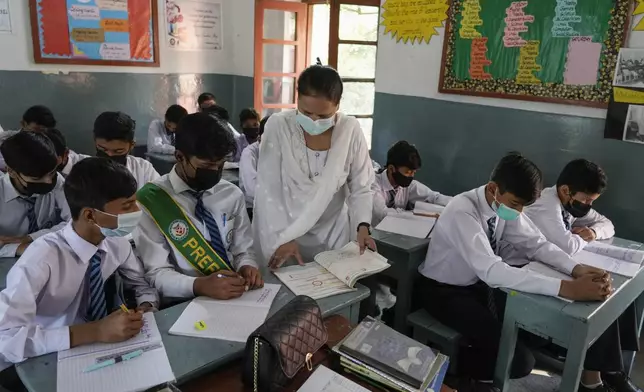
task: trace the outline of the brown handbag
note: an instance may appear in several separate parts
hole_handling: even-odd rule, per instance
[[[246,344],[245,351],[242,378],[245,385],[253,388],[253,392],[270,392],[278,390],[286,386],[297,373],[301,369],[306,365],[309,371],[313,369],[312,359],[314,354],[327,342],[328,334],[323,322],[321,312],[315,300],[306,296],[297,296],[271,317],[261,326],[251,334]]]

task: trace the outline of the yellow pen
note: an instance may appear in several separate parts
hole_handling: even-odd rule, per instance
[[[120,307],[121,310],[126,313],[129,313],[129,309],[124,305],[126,304],[121,304]]]

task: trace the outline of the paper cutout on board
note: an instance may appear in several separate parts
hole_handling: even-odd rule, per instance
[[[644,1],[638,1],[635,9],[633,13],[634,16],[644,14]],[[644,31],[644,17],[642,17],[635,27],[632,29],[635,31]]]
[[[103,29],[95,28],[74,28],[71,32],[72,39],[76,42],[105,42],[105,33]]]
[[[582,20],[581,16],[577,15],[576,7],[577,5],[577,0],[557,0],[557,5],[555,8],[555,16],[553,19],[553,25],[551,31],[552,37],[572,37],[580,35],[571,25],[571,23],[578,23]]]
[[[599,67],[599,63],[602,47],[601,43],[592,42],[592,37],[574,37],[569,40],[567,59],[564,74],[564,84],[573,85],[596,85],[598,76]]]
[[[488,80],[492,78],[491,74],[485,71],[484,67],[491,65],[493,63],[487,57],[487,45],[488,37],[481,37],[479,38],[474,38],[471,45],[470,66],[469,74],[471,79]]]
[[[410,40],[413,45],[416,41],[429,43],[432,36],[439,34],[436,28],[441,28],[447,17],[447,10],[449,9],[448,0],[426,0],[422,1],[412,0],[386,0],[383,6],[383,20],[381,24],[385,27],[385,34],[390,33],[398,42],[402,40],[407,44]]]
[[[618,87],[613,87],[613,93],[614,101],[620,103],[644,104],[644,91],[634,90]]]
[[[539,54],[540,40],[532,40],[527,42],[527,44],[520,48],[520,52],[518,68],[516,79],[516,84],[541,84],[541,80],[533,73],[541,70],[541,66],[536,61]]]
[[[100,22],[101,27],[107,32],[125,32],[125,33],[129,32],[129,26],[126,20],[120,19],[102,19]]]
[[[503,41],[505,47],[520,47],[525,45],[528,42],[520,36],[519,33],[524,33],[528,31],[528,26],[525,24],[534,22],[534,15],[525,15],[524,8],[528,5],[528,1],[514,1],[506,10],[505,25]]]
[[[463,5],[461,25],[459,31],[461,39],[471,39],[478,38],[482,36],[480,32],[476,30],[476,26],[483,26],[483,21],[479,15],[481,8],[479,0],[464,0]]]

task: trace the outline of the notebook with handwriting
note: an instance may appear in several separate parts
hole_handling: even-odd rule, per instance
[[[611,245],[598,242],[591,242],[584,249],[573,256],[574,260],[580,263],[603,269],[610,272],[628,277],[634,277],[638,272],[644,261],[644,251],[618,247]]]

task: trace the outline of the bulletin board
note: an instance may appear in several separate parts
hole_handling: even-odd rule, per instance
[[[129,66],[159,66],[157,0],[30,0],[30,9],[35,63]]]
[[[610,99],[613,75],[619,50],[626,38],[633,4],[631,0],[451,0],[446,27],[439,90],[444,93],[560,103],[597,107],[606,107]]]

